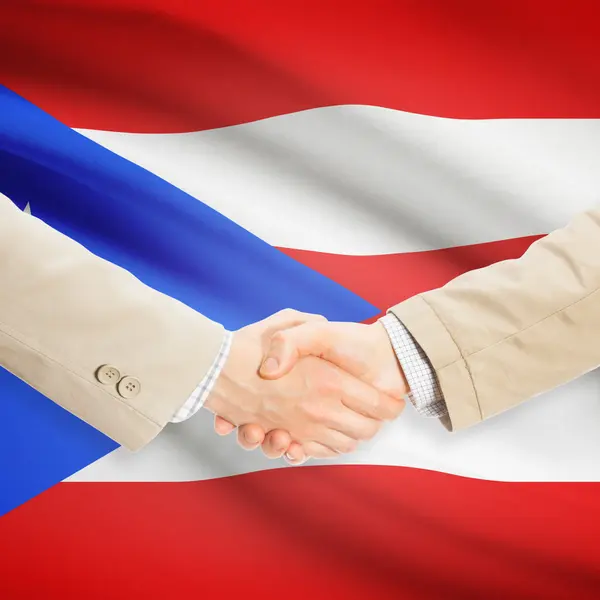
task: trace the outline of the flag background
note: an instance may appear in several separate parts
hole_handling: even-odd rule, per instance
[[[269,2],[221,2],[208,6],[146,0],[1,4],[0,78],[0,190],[23,208],[28,201],[33,213],[156,286],[234,328],[290,304],[339,319],[363,320],[410,295],[441,284],[465,270],[520,255],[533,240],[597,202],[600,98],[597,4],[593,3],[372,2],[365,4],[307,2],[276,7]],[[213,440],[207,415],[163,433],[154,445],[135,457],[118,450],[11,512],[0,520],[0,539],[11,554],[0,569],[3,597],[182,597],[197,593],[258,596],[281,584],[288,597],[526,597],[561,598],[598,596],[598,470],[598,379],[595,373],[457,437],[409,412],[348,464],[290,469],[235,451],[232,440]],[[9,423],[1,444],[3,513],[113,450],[115,445],[2,372],[2,422]],[[121,223],[135,223],[135,240],[126,244]]]

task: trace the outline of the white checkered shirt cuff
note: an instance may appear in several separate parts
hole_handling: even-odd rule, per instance
[[[429,417],[442,417],[448,414],[447,409],[436,374],[425,353],[399,319],[394,315],[390,313],[380,319],[387,332],[410,388],[408,397],[415,408],[421,415]]]
[[[177,423],[187,420],[192,416],[201,408],[208,397],[226,362],[231,346],[233,335],[231,332],[226,331],[219,351],[213,362],[211,367],[206,375],[185,403],[175,414],[170,422]]]

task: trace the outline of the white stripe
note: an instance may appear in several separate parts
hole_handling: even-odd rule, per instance
[[[460,433],[450,434],[434,419],[427,419],[416,414],[410,405],[396,422],[389,424],[375,440],[356,453],[336,462],[341,463],[410,466],[484,479],[515,481],[600,481],[600,373],[594,372],[557,390],[534,399],[514,409]],[[72,477],[70,481],[176,481],[199,480],[282,467],[284,461],[269,461],[256,452],[246,453],[235,445],[235,436],[220,439],[212,430],[212,415],[203,410],[187,422],[168,427],[142,451],[134,453],[121,449],[89,466]],[[312,464],[333,464],[330,460]]]
[[[427,250],[543,233],[564,225],[573,214],[600,203],[600,120],[553,120],[533,119],[473,121],[438,118],[373,107],[343,106],[316,109],[223,129],[183,134],[132,134],[92,131],[81,133],[157,174],[206,203],[273,245],[344,254],[375,254]]]

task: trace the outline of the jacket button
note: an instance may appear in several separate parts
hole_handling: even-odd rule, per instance
[[[137,378],[129,376],[125,376],[118,382],[117,386],[117,390],[120,396],[126,399],[130,399],[135,397],[139,394],[141,390],[141,386],[140,382]]]
[[[111,384],[116,384],[119,380],[121,376],[119,371],[116,367],[109,365],[104,365],[99,367],[96,373],[96,377],[99,382],[106,385]]]

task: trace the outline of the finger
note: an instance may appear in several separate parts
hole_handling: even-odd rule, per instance
[[[328,459],[335,458],[339,457],[339,453],[333,450],[327,446],[314,441],[310,442],[307,442],[302,445],[302,449],[307,456],[319,459]]]
[[[359,442],[355,439],[338,430],[323,426],[315,430],[311,435],[312,441],[316,442],[339,454],[345,454],[355,451]],[[308,454],[312,457],[312,452],[307,452],[305,443],[303,445]]]
[[[215,414],[214,423],[214,429],[217,434],[223,436],[229,434],[235,430],[235,425]]]
[[[260,325],[262,330],[261,336],[261,345],[264,354],[268,349],[273,335],[280,331],[285,330],[309,323],[319,323],[328,322],[324,316],[310,313],[306,313],[290,309],[285,309],[275,314],[254,325]]]
[[[269,346],[260,369],[260,375],[266,379],[277,379],[290,372],[298,360],[304,356],[317,356],[325,359],[330,346],[334,342],[326,332],[330,330],[324,327],[322,323],[308,323],[292,328],[276,332],[271,338]]]
[[[405,406],[405,401],[381,392],[369,385],[342,372],[340,383],[342,395],[342,403],[348,408],[355,412],[370,418],[380,420],[393,420],[399,416]]]
[[[382,420],[369,417],[354,411],[340,402],[339,404],[326,408],[320,421],[331,429],[335,430],[356,441],[364,441],[372,439],[379,430],[382,424]]]
[[[279,430],[273,430],[267,433],[262,444],[263,453],[269,458],[281,458],[291,445],[292,441],[290,434],[286,431],[278,429]]]
[[[318,314],[304,312],[287,308],[289,309],[284,309],[272,315],[263,321],[269,324],[268,330],[272,333],[278,330],[297,326],[311,322],[327,322],[326,317]]]
[[[263,443],[265,436],[265,432],[262,427],[256,424],[246,424],[239,427],[238,432],[238,444],[246,450],[253,450]]]
[[[288,463],[296,466],[305,463],[309,458],[304,449],[302,445],[296,442],[292,442],[284,456],[285,459]]]

